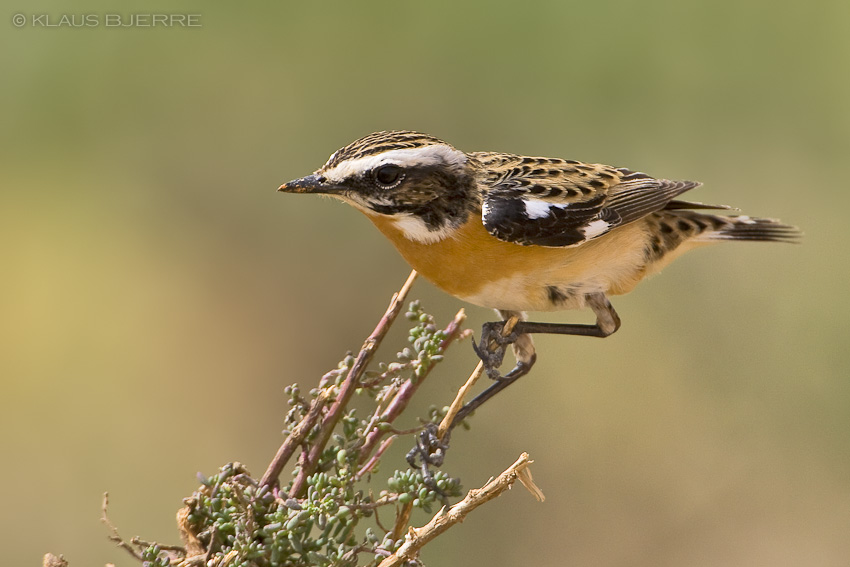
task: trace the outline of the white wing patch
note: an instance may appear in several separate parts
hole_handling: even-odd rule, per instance
[[[453,167],[461,167],[467,162],[467,156],[462,152],[444,144],[439,144],[414,148],[393,150],[361,158],[349,160],[343,162],[326,171],[322,175],[331,182],[339,183],[350,177],[362,174],[384,164],[393,164],[403,167],[411,167],[446,164]]]
[[[488,200],[484,198],[484,201],[482,205],[482,219],[486,220],[490,213],[490,205]]]
[[[529,219],[534,219],[545,218],[551,216],[551,208],[557,208],[562,210],[566,208],[567,204],[554,204],[539,200],[527,200],[523,199],[522,201],[525,207],[526,214]]]
[[[587,224],[581,229],[587,240],[592,239],[610,230],[611,224],[601,219],[597,219]]]

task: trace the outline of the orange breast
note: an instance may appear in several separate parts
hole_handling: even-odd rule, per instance
[[[646,235],[641,223],[633,223],[614,230],[603,237],[574,248],[555,248],[535,246],[523,246],[498,240],[488,233],[479,218],[473,218],[448,237],[438,242],[428,244],[410,240],[396,227],[392,217],[374,214],[366,214],[378,229],[390,239],[409,264],[424,277],[449,294],[478,305],[499,309],[543,311],[583,307],[583,300],[580,296],[573,302],[553,304],[547,287],[573,288],[578,292],[602,291],[611,294],[627,293],[644,274],[643,248]]]

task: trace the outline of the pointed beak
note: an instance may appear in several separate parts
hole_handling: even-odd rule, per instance
[[[297,193],[335,193],[340,189],[335,185],[328,183],[324,177],[312,174],[305,177],[285,183],[279,187],[278,191],[282,192]]]

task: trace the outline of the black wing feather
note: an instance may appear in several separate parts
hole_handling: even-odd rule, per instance
[[[586,239],[585,235],[580,229],[593,219],[599,218],[602,211],[601,205],[604,200],[604,195],[600,195],[591,200],[566,206],[549,206],[547,215],[540,217],[533,217],[526,208],[525,201],[516,197],[491,193],[487,196],[484,214],[484,223],[489,232],[501,240],[524,245],[534,245],[556,247],[571,246],[582,242]],[[607,211],[604,216],[609,217],[613,211]]]
[[[550,163],[546,179],[536,173],[544,170],[530,167],[526,170],[505,167],[504,173],[495,176],[495,183],[485,195],[482,219],[488,231],[501,240],[519,244],[555,247],[576,246],[606,233],[616,227],[632,222],[664,208],[716,208],[712,206],[673,200],[677,196],[699,185],[697,182],[656,179],[642,173],[596,164],[560,161],[560,170],[554,171]],[[545,158],[523,158],[527,160],[545,160]]]

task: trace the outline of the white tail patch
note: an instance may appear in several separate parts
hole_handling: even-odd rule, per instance
[[[381,165],[388,164],[398,165],[402,168],[445,164],[454,167],[462,167],[468,159],[465,154],[445,144],[437,144],[414,148],[390,150],[382,153],[355,159],[347,160],[322,173],[325,178],[332,182],[338,183],[350,177],[357,176],[372,170]]]

